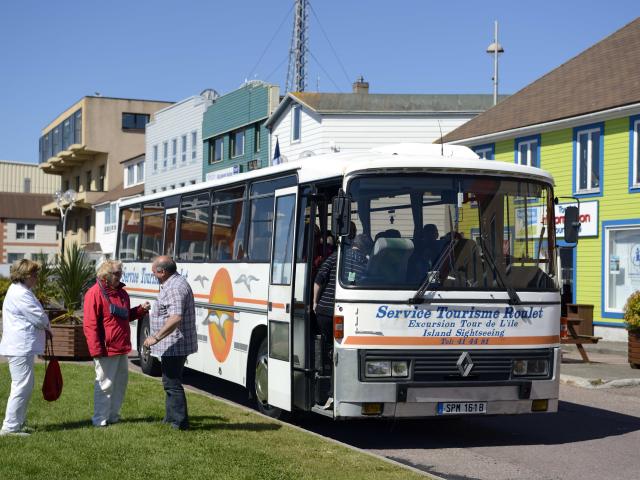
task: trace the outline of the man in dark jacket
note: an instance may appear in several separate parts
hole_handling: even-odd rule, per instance
[[[98,267],[96,284],[85,293],[83,328],[90,354],[94,361],[96,376],[94,387],[94,413],[92,420],[93,426],[102,427],[119,421],[121,405],[124,399],[128,381],[128,354],[131,350],[130,321],[143,318],[150,309],[149,301],[131,310],[130,299],[120,280],[122,273],[122,262],[114,260],[107,260]]]

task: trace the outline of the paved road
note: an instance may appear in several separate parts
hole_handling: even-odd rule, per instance
[[[640,463],[640,387],[632,387],[600,390],[561,385],[561,401],[559,414],[455,419],[439,419],[403,422],[378,422],[374,421],[336,422],[312,414],[292,422],[298,426],[356,447],[361,448],[451,480],[472,479],[512,480],[525,479],[601,480],[608,478],[637,480]],[[204,392],[247,406],[245,390],[237,386],[189,370],[186,380],[189,385]]]

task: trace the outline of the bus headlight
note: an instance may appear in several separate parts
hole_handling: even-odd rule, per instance
[[[390,377],[407,378],[409,375],[409,361],[381,361],[377,360],[375,361],[367,361],[365,367],[365,376],[371,378]]]
[[[547,376],[549,369],[549,363],[547,359],[517,359],[513,361],[512,372],[514,376]]]
[[[392,361],[392,376],[395,377],[405,377],[405,378],[409,376],[409,366],[407,361]]]
[[[365,375],[368,377],[391,377],[391,361],[367,361],[365,367]]]

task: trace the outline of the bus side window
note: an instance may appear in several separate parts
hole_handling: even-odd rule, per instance
[[[121,260],[135,260],[137,256],[137,250],[138,240],[140,233],[140,207],[136,205],[121,209],[119,229],[119,247],[118,258]]]
[[[243,258],[243,249],[242,245],[245,231],[243,214],[244,208],[244,186],[234,188],[213,193],[211,230],[211,241],[210,258],[212,262],[239,260]]]
[[[147,261],[160,254],[163,234],[164,214],[164,204],[155,202],[157,203],[145,204],[142,211],[142,235],[140,260]]]
[[[204,261],[206,255],[209,224],[209,192],[184,197],[181,202],[180,211],[180,225],[178,245],[178,259],[188,261]]]

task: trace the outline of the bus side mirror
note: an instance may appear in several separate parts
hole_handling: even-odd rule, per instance
[[[578,207],[574,206],[569,206],[565,208],[564,217],[564,238],[565,242],[570,243],[578,243],[578,235],[580,227],[579,216],[579,211]]]
[[[350,226],[350,215],[351,207],[349,198],[345,194],[341,189],[337,196],[333,199],[332,206],[332,231],[335,236],[344,236],[349,234]]]

